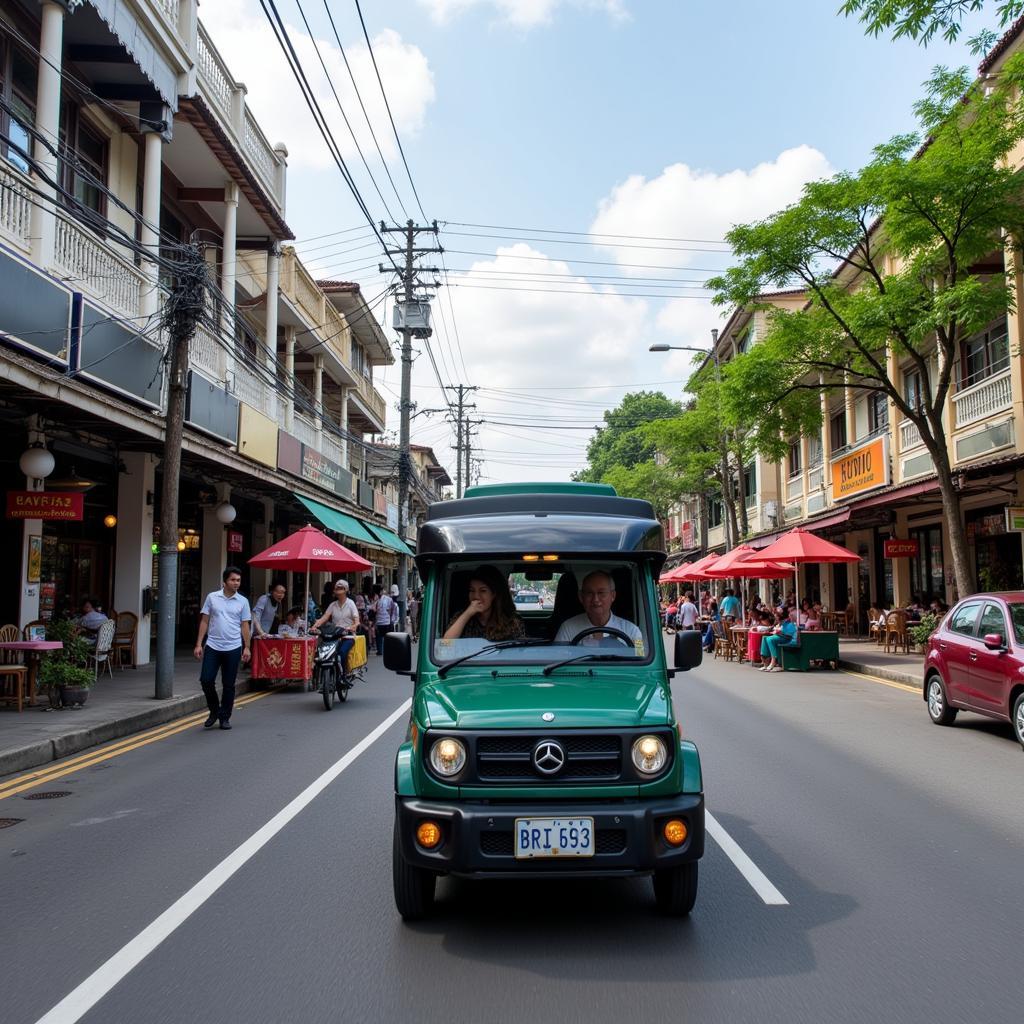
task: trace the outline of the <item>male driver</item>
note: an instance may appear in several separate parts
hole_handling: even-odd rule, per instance
[[[582,582],[579,596],[585,612],[569,619],[561,625],[555,637],[554,643],[568,643],[580,632],[595,627],[607,627],[621,632],[634,642],[643,639],[639,628],[631,622],[611,613],[616,594],[615,584],[611,574],[601,571],[594,571],[586,576]],[[580,642],[600,642],[607,634],[594,633]]]
[[[203,728],[210,729],[219,721],[221,729],[231,729],[230,718],[233,707],[236,677],[240,662],[248,663],[250,659],[251,621],[252,617],[248,600],[238,592],[241,584],[240,570],[230,565],[222,574],[223,588],[208,594],[201,610],[199,630],[194,652],[195,657],[202,660],[200,679],[210,712]],[[221,676],[223,695],[219,702],[216,687],[216,678],[219,669]],[[205,652],[203,646],[204,637],[206,641]]]

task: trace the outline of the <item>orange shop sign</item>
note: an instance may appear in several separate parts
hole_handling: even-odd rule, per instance
[[[889,485],[889,464],[887,446],[887,437],[883,435],[860,447],[832,461],[832,497],[834,501],[842,500],[876,488]]]
[[[47,520],[81,521],[84,517],[84,495],[80,493],[48,492],[41,491],[7,491],[7,518],[22,520],[30,519]]]

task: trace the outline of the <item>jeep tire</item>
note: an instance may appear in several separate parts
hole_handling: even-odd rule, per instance
[[[411,865],[406,861],[402,852],[398,824],[396,820],[393,835],[393,888],[396,907],[401,917],[406,921],[420,920],[428,915],[433,907],[437,874],[428,870]]]

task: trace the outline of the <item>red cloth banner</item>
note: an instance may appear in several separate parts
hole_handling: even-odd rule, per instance
[[[243,533],[236,531],[228,531],[227,546],[228,553],[241,553],[243,550]]]
[[[84,495],[80,493],[34,491],[7,491],[7,518],[22,520],[29,519],[50,520],[81,521],[84,517]]]
[[[268,637],[254,639],[253,646],[252,677],[260,679],[289,679],[304,680],[310,678],[312,666],[312,655],[316,641],[313,637],[303,638]]]

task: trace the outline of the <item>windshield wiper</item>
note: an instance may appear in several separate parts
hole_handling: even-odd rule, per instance
[[[548,639],[525,638],[498,642],[488,645],[445,664],[438,669],[438,677],[443,678],[449,670],[463,663],[486,653],[509,648],[548,645],[554,642]]]
[[[586,654],[576,656],[548,664],[543,670],[542,674],[545,676],[550,675],[555,669],[572,664],[588,660],[636,660],[636,655],[631,655],[608,653],[602,654]]]

